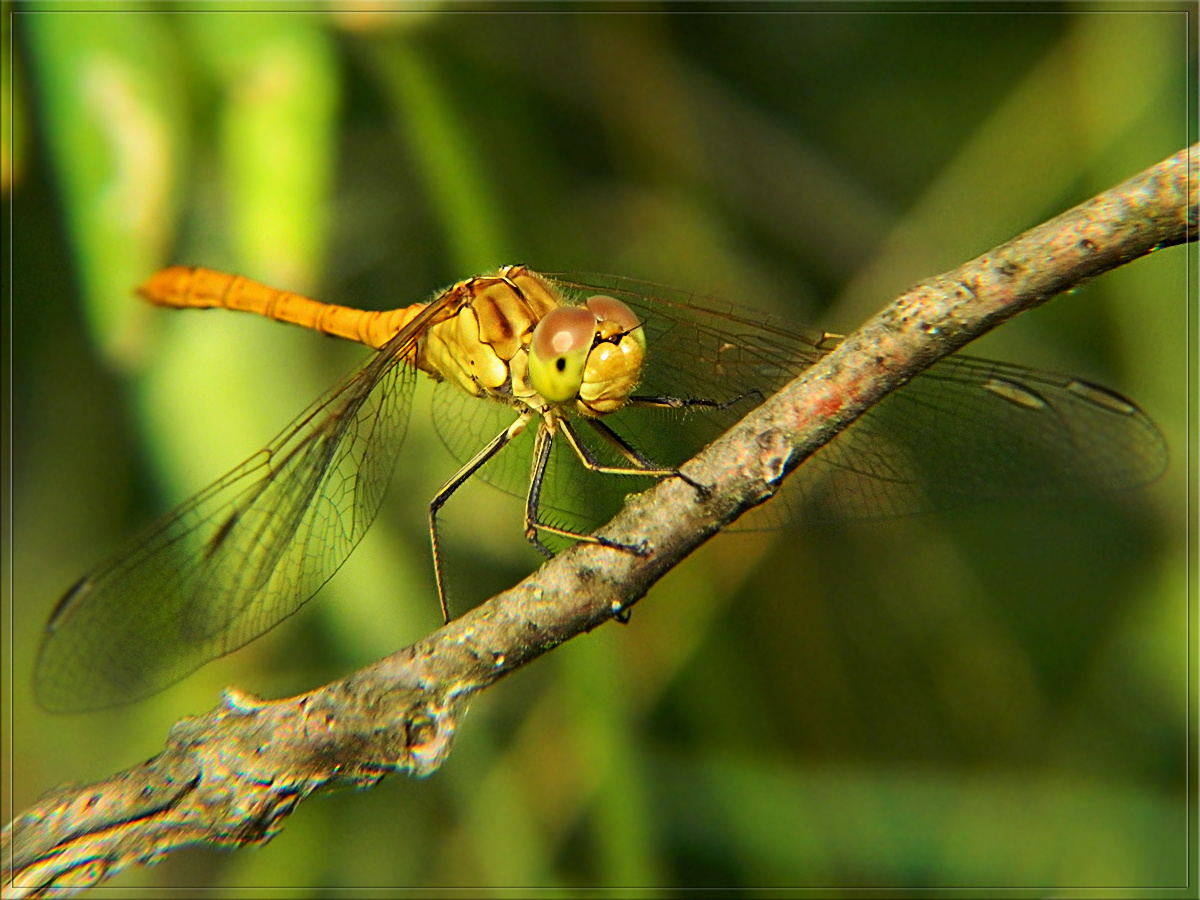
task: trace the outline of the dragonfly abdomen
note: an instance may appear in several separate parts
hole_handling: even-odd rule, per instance
[[[381,348],[424,308],[424,303],[387,311],[366,311],[340,305],[323,303],[292,292],[277,290],[240,275],[232,275],[201,267],[175,266],[159,271],[138,289],[139,295],[157,305],[178,308],[222,308],[251,312],[334,336],[362,343],[375,349]]]

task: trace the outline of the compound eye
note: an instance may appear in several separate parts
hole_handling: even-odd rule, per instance
[[[545,315],[534,329],[529,350],[529,378],[534,389],[546,400],[553,403],[564,403],[576,397],[582,384],[585,365],[596,335],[597,316],[588,309],[577,307],[559,307]]]
[[[611,322],[615,324],[621,333],[628,333],[639,327],[641,323],[637,316],[625,303],[611,296],[598,295],[590,298],[586,301],[586,306],[600,322]]]

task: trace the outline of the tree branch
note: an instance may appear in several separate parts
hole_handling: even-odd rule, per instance
[[[1000,322],[1090,278],[1166,246],[1197,239],[1197,146],[1192,146],[1149,170],[950,272],[916,285],[683,468],[690,480],[713,487],[704,498],[682,479],[668,479],[633,500],[599,533],[619,543],[646,547],[645,556],[584,542],[566,551],[521,583],[419,642],[338,682],[293,698],[265,702],[229,689],[210,713],[175,723],[162,754],[90,787],[61,787],[11,823],[3,833],[6,897],[28,897],[94,885],[131,864],[154,864],[179,847],[197,843],[230,846],[267,841],[302,800],[320,788],[373,785],[392,771],[427,776],[443,762],[468,699],[509,672],[632,606],[665,573],[744,511],[770,498],[786,475],[888,393]]]

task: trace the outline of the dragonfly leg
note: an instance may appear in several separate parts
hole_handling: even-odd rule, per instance
[[[628,405],[645,406],[672,409],[683,409],[702,408],[723,411],[752,398],[759,405],[765,400],[764,394],[756,389],[751,389],[728,401],[720,401],[704,398],[684,398],[669,396],[631,396],[628,400]],[[639,464],[645,463],[653,468],[651,463],[639,454],[606,425],[598,420],[589,420],[589,424],[620,450],[622,454]],[[677,470],[668,473],[677,476],[696,490],[702,501],[708,499],[711,493],[710,488],[695,481]],[[637,472],[634,474],[648,474],[645,472]]]
[[[523,432],[532,417],[533,413],[524,413],[483,448],[438,491],[430,502],[429,511],[430,532],[436,581],[442,613],[447,624],[450,620],[450,614],[446,595],[437,525],[437,513],[453,493],[512,440]]]
[[[669,396],[632,396],[628,398],[627,405],[649,406],[673,409],[704,408],[722,410],[728,409],[750,398],[755,398],[758,403],[762,403],[766,398],[760,390],[752,389],[732,399],[724,402],[711,399],[699,398],[681,398]]]
[[[660,477],[676,476],[680,474],[676,469],[660,466],[640,453],[605,423],[597,419],[586,419],[587,424],[620,454],[632,463],[631,467],[617,466],[605,466],[600,464],[580,440],[571,423],[564,421],[560,422],[565,437],[583,466],[591,471],[608,474]]]
[[[539,510],[541,490],[550,453],[555,429],[543,422],[535,439],[534,461],[526,503],[525,524],[525,534],[530,543],[549,560],[554,552],[539,539],[539,532],[546,532],[577,541],[593,543],[642,555],[647,552],[645,547],[625,544],[594,535],[577,532],[544,523],[539,520]],[[594,471],[609,473],[635,473],[645,475],[660,475],[674,474],[672,470],[612,469],[584,463]],[[568,442],[580,453],[578,441],[567,422],[558,419],[557,424],[568,437]]]
[[[577,456],[585,467],[591,470],[608,474],[649,476],[656,477],[677,477],[696,490],[702,500],[707,500],[710,494],[709,488],[692,479],[677,469],[661,467],[635,449],[617,433],[601,420],[589,418],[586,423],[622,455],[633,463],[633,467],[605,467],[598,464],[592,455],[582,443],[568,423],[564,423],[564,431]]]

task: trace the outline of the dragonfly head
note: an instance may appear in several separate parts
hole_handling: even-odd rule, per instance
[[[534,330],[529,348],[528,364],[530,384],[546,401],[560,405],[576,401],[580,414],[598,416],[615,411],[623,405],[638,383],[647,347],[640,320],[626,304],[612,297],[594,295],[581,307],[557,307],[542,318]]]

